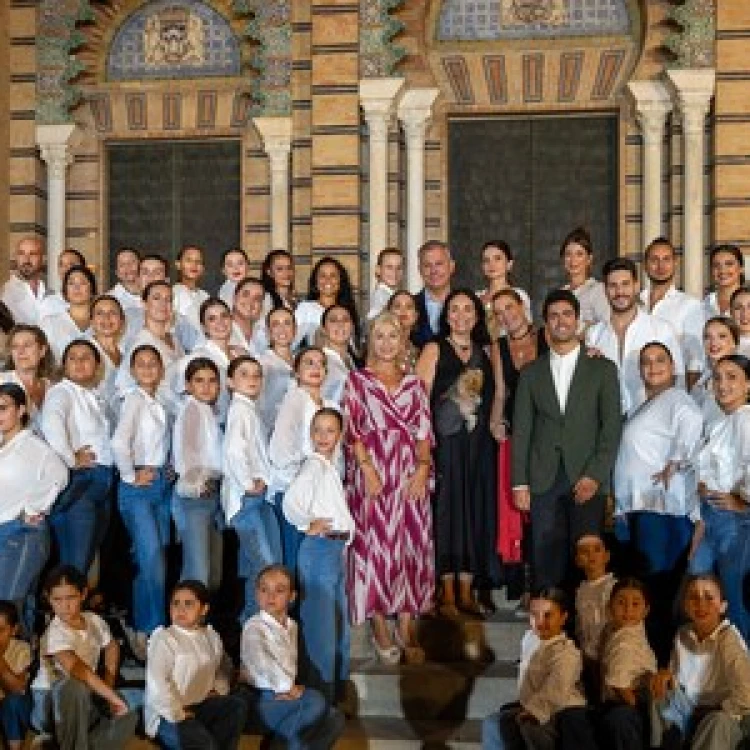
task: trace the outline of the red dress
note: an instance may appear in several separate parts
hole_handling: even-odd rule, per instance
[[[421,380],[407,373],[393,394],[366,368],[349,374],[344,393],[343,408],[346,424],[346,442],[348,449],[357,439],[364,445],[383,483],[382,492],[375,498],[367,497],[362,473],[354,460],[347,461],[347,497],[356,528],[354,539],[349,549],[348,568],[349,602],[352,622],[358,625],[376,613],[385,615],[404,613],[415,615],[428,611],[433,607],[435,579],[432,519],[429,492],[422,500],[407,496],[406,483],[416,468],[416,441],[433,439],[428,396]]]

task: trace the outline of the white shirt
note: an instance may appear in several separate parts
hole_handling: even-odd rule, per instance
[[[625,332],[621,357],[619,340],[610,321],[597,323],[586,331],[586,344],[598,350],[618,366],[623,414],[629,414],[647,399],[645,389],[640,372],[640,351],[645,344],[656,341],[666,345],[672,355],[677,385],[684,388],[685,381],[682,351],[673,328],[662,320],[638,308],[635,316]]]
[[[173,295],[173,305],[175,313],[186,317],[195,327],[200,328],[200,307],[205,300],[209,299],[210,295],[204,290],[198,288],[191,289],[181,283],[177,283],[172,287]]]
[[[603,699],[617,698],[612,689],[627,689],[644,687],[644,680],[651,674],[655,674],[657,670],[657,662],[646,635],[645,625],[642,621],[638,625],[622,627],[609,633],[603,645],[601,662],[603,677]]]
[[[324,347],[323,350],[326,356],[326,362],[327,368],[326,377],[321,388],[321,394],[323,398],[336,404],[339,409],[343,399],[344,387],[350,371],[345,361],[337,351],[328,347]]]
[[[702,302],[702,307],[704,318],[704,322],[713,317],[730,317],[729,312],[725,313],[720,312],[717,293],[714,290],[705,296]]]
[[[107,420],[104,406],[94,390],[79,386],[66,378],[50,389],[46,396],[42,412],[42,427],[44,438],[70,469],[75,467],[75,453],[84,446],[89,446],[95,456],[95,463],[99,465],[111,466],[113,462],[110,440],[110,427]]]
[[[38,408],[36,404],[27,394],[27,406],[30,419],[29,425],[35,433],[42,436],[41,417],[41,408]],[[14,383],[18,385],[26,391],[25,387],[20,377],[16,371],[10,371],[0,372],[0,383]],[[45,396],[51,386],[50,381],[44,377],[45,389]]]
[[[221,499],[226,519],[229,523],[242,506],[242,499],[255,479],[262,480],[270,489],[273,474],[268,452],[268,442],[265,429],[259,417],[256,403],[246,396],[235,392],[229,408],[224,439],[223,472],[224,476],[221,493]]]
[[[750,660],[745,642],[734,626],[725,619],[713,633],[702,641],[698,640],[691,626],[685,626],[679,630],[675,639],[670,668],[677,682],[694,705],[720,707],[732,716],[739,717],[750,713]]]
[[[132,484],[135,480],[136,467],[162,467],[166,464],[169,450],[169,424],[165,407],[141,388],[137,388],[126,395],[121,410],[120,418],[111,441],[114,459],[122,481]]]
[[[573,376],[581,349],[580,345],[571,351],[565,354],[561,355],[550,349],[549,354],[550,367],[554,385],[560,407],[561,414],[565,412],[569,391]]]
[[[5,651],[2,656],[10,670],[18,676],[27,671],[31,665],[32,659],[31,648],[29,644],[16,638],[11,638]],[[0,689],[0,702],[6,696],[5,692]]]
[[[47,514],[59,494],[68,483],[68,471],[65,465],[53,450],[41,439],[27,429],[23,429],[0,448],[0,524],[17,519],[24,514],[28,516]]]
[[[315,343],[315,335],[320,325],[325,308],[316,300],[303,300],[297,307],[294,312],[297,325],[297,330],[295,340],[295,345],[303,341],[310,345]]]
[[[212,406],[196,399],[189,394],[179,408],[174,427],[173,448],[174,468],[179,477],[176,487],[179,494],[189,497],[199,497],[207,481],[220,479],[222,471],[222,438],[216,413]]]
[[[195,347],[203,341],[205,337],[201,328],[194,323],[186,316],[175,313],[172,327],[170,331],[183,353],[192,351]],[[128,350],[132,349],[134,340],[138,338],[145,328],[144,308],[131,308],[125,310],[126,330],[122,340],[123,349]]]
[[[232,324],[232,331],[230,339],[230,345],[245,348],[251,356],[258,357],[269,349],[268,331],[263,320],[258,320],[254,325],[249,339],[247,339],[239,325],[234,320]]]
[[[741,491],[745,496],[750,496],[750,405],[743,405],[731,414],[725,415],[713,426],[705,442],[699,449],[696,461],[697,480],[704,483],[709,490],[728,493]]]
[[[690,396],[680,389],[673,387],[663,392],[637,409],[624,424],[614,470],[615,516],[638,511],[645,511],[699,519],[696,498],[697,486],[692,461],[701,441],[703,422],[701,412]],[[668,488],[652,479],[653,475],[663,470],[669,461],[678,463],[680,467],[670,480]]]
[[[239,282],[229,279],[225,279],[218,291],[218,297],[227,304],[230,310],[232,309],[234,303],[234,299],[236,288]]]
[[[138,309],[143,307],[143,301],[140,293],[134,293],[129,291],[122,283],[119,282],[107,292],[108,295],[113,297],[119,301],[124,312],[125,311],[132,308]]]
[[[704,368],[703,335],[704,313],[701,301],[671,286],[662,299],[657,302],[649,312],[672,326],[682,347],[683,359],[688,371],[695,372],[701,372]],[[649,289],[644,289],[641,293],[640,298],[645,310],[648,311],[649,299]]]
[[[519,680],[519,701],[522,707],[536,718],[540,724],[545,724],[552,719],[557,712],[566,708],[586,705],[580,682],[582,663],[581,655],[574,643],[563,634],[547,640],[542,640],[532,631],[527,631],[522,641],[522,647]]]
[[[580,308],[580,318],[582,330],[594,324],[608,321],[610,317],[610,307],[606,295],[604,283],[595,279],[590,276],[585,282],[575,289],[571,289],[569,284],[562,287],[573,292],[579,302]]]
[[[713,385],[713,372],[710,365],[701,375],[689,393],[701,410],[704,426],[704,434],[708,434],[713,427],[724,417],[724,413],[716,402]]]
[[[262,390],[258,400],[258,410],[268,436],[273,432],[278,412],[285,395],[293,382],[293,367],[274,351],[269,349],[258,358],[263,371],[263,381]]]
[[[1,298],[10,311],[16,324],[38,325],[41,318],[41,303],[47,292],[45,284],[42,280],[38,280],[36,295],[33,291],[29,283],[21,279],[17,274],[12,273],[3,287]]]
[[[439,324],[440,316],[442,312],[444,304],[444,300],[436,300],[425,287],[424,294],[425,308],[432,333],[436,335],[439,333]]]
[[[318,453],[314,453],[306,459],[297,475],[286,490],[283,500],[283,512],[288,521],[302,532],[306,532],[311,522],[316,519],[328,519],[331,523],[331,532],[350,532],[350,544],[355,528],[354,522],[349,511],[339,470],[334,464]]]
[[[378,281],[370,296],[370,303],[369,310],[367,314],[367,319],[371,320],[378,316],[387,306],[391,298],[396,291],[382,281]]]
[[[258,689],[271,690],[276,693],[284,693],[289,691],[295,683],[297,671],[297,623],[287,616],[285,626],[263,610],[247,620],[243,628],[241,642],[241,661],[244,679],[251,685]]]
[[[90,328],[85,337],[97,348],[101,356],[104,369],[104,373],[102,378],[94,389],[104,404],[108,420],[112,429],[118,424],[122,397],[118,392],[117,383],[119,368],[94,336]],[[117,345],[121,356],[121,365],[124,361],[123,351]]]
[[[210,625],[194,630],[187,630],[175,625],[166,628],[158,627],[149,638],[146,668],[144,717],[146,733],[152,737],[156,736],[161,718],[173,723],[179,723],[186,718],[185,711],[187,707],[202,703],[212,690],[221,695],[228,695],[230,666],[220,638]]]
[[[739,343],[737,347],[737,353],[747,357],[750,356],[750,336],[745,336],[741,335]]]
[[[611,593],[616,581],[612,573],[608,573],[594,581],[583,580],[577,589],[575,598],[576,614],[576,637],[584,656],[593,660],[599,660],[601,652],[601,641],[604,628],[607,622],[607,609]]]
[[[55,616],[42,636],[40,646],[40,664],[39,671],[32,684],[32,689],[49,690],[55,682],[66,675],[55,658],[56,654],[72,651],[77,657],[93,671],[97,670],[101,652],[112,640],[111,632],[105,621],[94,613],[85,611],[81,613],[85,623],[85,628],[81,630],[71,627]]]
[[[40,321],[46,317],[65,312],[69,309],[69,304],[60,292],[53,292],[46,295],[40,302],[39,309]]]
[[[46,336],[55,359],[58,364],[62,363],[62,358],[64,351],[68,344],[74,340],[82,338],[90,338],[90,329],[81,330],[67,311],[42,318],[40,325]]]

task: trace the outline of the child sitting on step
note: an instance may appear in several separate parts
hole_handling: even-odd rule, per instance
[[[522,640],[519,682],[519,702],[505,706],[498,712],[486,718],[482,726],[482,750],[541,750],[555,747],[558,735],[556,725],[559,714],[565,710],[586,706],[580,681],[582,666],[581,654],[573,642],[563,633],[568,614],[568,607],[565,593],[555,587],[536,592],[530,603],[530,618],[532,629],[527,632]]]
[[[31,649],[28,643],[16,637],[19,630],[19,616],[15,603],[5,600],[0,600],[0,728],[9,750],[21,750],[30,721],[31,701],[28,690],[29,670],[31,663]]]
[[[297,681],[297,623],[288,616],[288,609],[295,597],[294,581],[289,571],[281,565],[273,564],[263,569],[257,577],[255,599],[261,610],[244,624],[241,645],[242,678],[250,686],[248,708],[252,723],[258,723],[264,732],[269,732],[284,741],[286,748],[315,748],[321,750],[333,747],[344,726],[343,715],[328,704],[319,691],[300,685]]]

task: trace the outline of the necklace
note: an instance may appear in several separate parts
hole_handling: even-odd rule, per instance
[[[468,352],[471,348],[471,343],[467,344],[461,344],[457,342],[454,338],[449,336],[448,339],[453,346],[457,349],[463,352]]]
[[[513,335],[509,334],[510,341],[520,341],[526,338],[532,333],[533,329],[533,325],[529,324],[523,334],[519,335]]]

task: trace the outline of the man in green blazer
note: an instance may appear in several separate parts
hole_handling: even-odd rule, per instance
[[[568,290],[555,290],[544,300],[543,313],[550,350],[521,370],[516,396],[512,445],[512,480],[514,503],[520,510],[531,511],[532,567],[534,586],[560,586],[569,581],[575,543],[583,534],[603,534],[606,494],[609,489],[610,475],[616,456],[622,424],[620,388],[616,366],[606,358],[588,356],[578,337],[580,307],[576,296]]]

